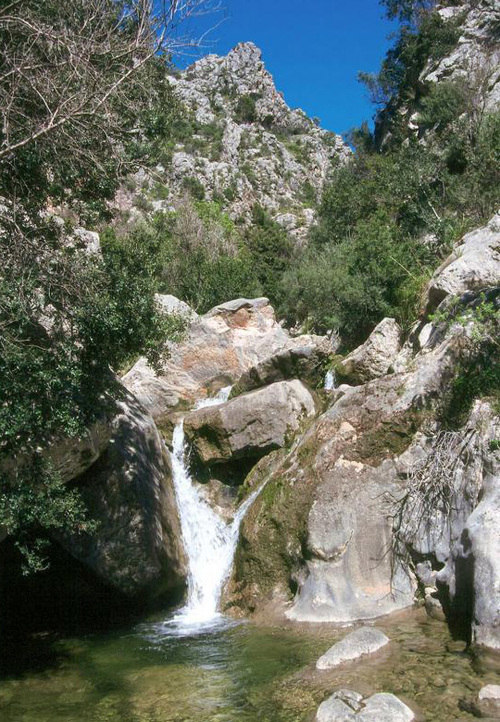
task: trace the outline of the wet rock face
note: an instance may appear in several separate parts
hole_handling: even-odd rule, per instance
[[[315,405],[312,395],[300,381],[294,380],[287,382],[278,382],[267,387],[238,397],[220,406],[205,408],[190,413],[185,417],[184,426],[185,432],[199,461],[209,466],[245,458],[257,459],[273,450],[283,448],[293,433],[297,431],[302,421],[314,415]]]
[[[438,397],[454,364],[456,348],[460,346],[460,336],[456,336],[433,354],[423,355],[413,372],[392,375],[347,390],[309,429],[291,452],[285,465],[271,475],[266,488],[244,520],[234,582],[240,604],[259,605],[259,599],[283,598],[295,586],[297,591],[287,616],[295,620],[343,622],[376,617],[413,604],[415,585],[412,572],[394,557],[392,530],[394,504],[405,494],[405,475],[400,473],[396,460],[410,445],[415,432],[425,418],[424,406]]]

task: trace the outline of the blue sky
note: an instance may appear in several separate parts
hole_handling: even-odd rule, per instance
[[[318,116],[323,127],[341,133],[372,117],[374,110],[367,99],[365,89],[356,79],[358,70],[376,71],[391,41],[387,37],[396,27],[387,21],[378,0],[310,0],[306,2],[295,0],[223,0],[225,20],[209,34],[210,48],[205,51],[225,54],[240,41],[252,41],[262,49],[264,62],[274,77],[277,88],[283,92],[286,100],[291,107],[302,107],[311,117]],[[220,15],[191,22],[190,30],[207,29]]]

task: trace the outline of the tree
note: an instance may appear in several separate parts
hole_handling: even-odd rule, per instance
[[[179,45],[193,44],[180,35],[179,22],[210,9],[206,0],[166,0],[163,4],[145,0],[6,0],[0,6],[0,96],[2,117],[0,135],[0,381],[0,524],[24,538],[33,538],[26,527],[89,528],[82,516],[82,506],[37,456],[37,451],[56,436],[73,436],[102,412],[104,402],[114,394],[114,376],[108,371],[150,348],[153,355],[168,336],[153,303],[158,282],[139,247],[119,248],[110,241],[103,243],[102,253],[91,253],[54,210],[64,207],[83,215],[94,203],[98,212],[104,210],[106,198],[111,198],[123,173],[132,168],[150,135],[168,132],[171,95],[165,80],[166,63]],[[22,545],[28,561],[37,568],[37,535],[32,546]],[[16,458],[36,459],[32,465],[17,464]]]
[[[437,0],[381,0],[381,4],[386,7],[387,16],[391,19],[397,19],[401,22],[415,22],[420,15],[424,12],[435,8],[437,4]]]
[[[165,0],[160,4],[147,0],[43,0],[13,0],[0,7],[0,35],[1,49],[0,92],[1,105],[0,156],[1,193],[27,202],[27,196],[35,196],[43,203],[48,196],[69,194],[73,198],[88,189],[100,175],[115,178],[122,170],[127,157],[124,151],[131,139],[137,136],[137,108],[154,102],[155,88],[150,76],[155,61],[165,64],[179,47],[194,44],[179,34],[178,25],[186,19],[209,9],[209,0]]]

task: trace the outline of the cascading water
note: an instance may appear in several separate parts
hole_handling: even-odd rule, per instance
[[[324,388],[327,392],[328,391],[334,390],[336,386],[336,382],[335,373],[333,370],[329,370],[326,374],[324,384]]]
[[[200,489],[190,476],[185,457],[185,439],[182,420],[175,427],[173,437],[172,464],[173,480],[177,501],[184,545],[188,560],[188,594],[187,603],[170,622],[180,632],[209,627],[221,617],[218,609],[224,583],[229,576],[238,539],[240,524],[246,512],[259,492],[257,489],[239,508],[232,522],[227,524],[210,506],[200,493]],[[216,397],[200,402],[195,408],[218,405],[228,400],[231,387],[225,387]]]

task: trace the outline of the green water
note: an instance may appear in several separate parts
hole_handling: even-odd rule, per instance
[[[362,660],[345,667],[342,671],[316,672],[314,662],[331,644],[345,634],[345,630],[322,625],[274,627],[257,626],[247,623],[225,627],[195,637],[171,637],[154,620],[125,631],[53,641],[42,638],[37,640],[37,656],[43,648],[46,654],[34,659],[28,654],[21,665],[15,659],[3,660],[3,676],[0,680],[0,721],[6,722],[302,722],[311,719],[318,703],[336,689],[348,687],[364,693],[379,691],[394,692],[418,711],[421,719],[438,722],[475,719],[469,712],[460,710],[461,701],[473,698],[484,683],[498,683],[498,669],[494,660],[469,656],[460,643],[453,642],[444,624],[428,619],[419,612],[377,624],[393,639],[389,648],[373,660]]]

